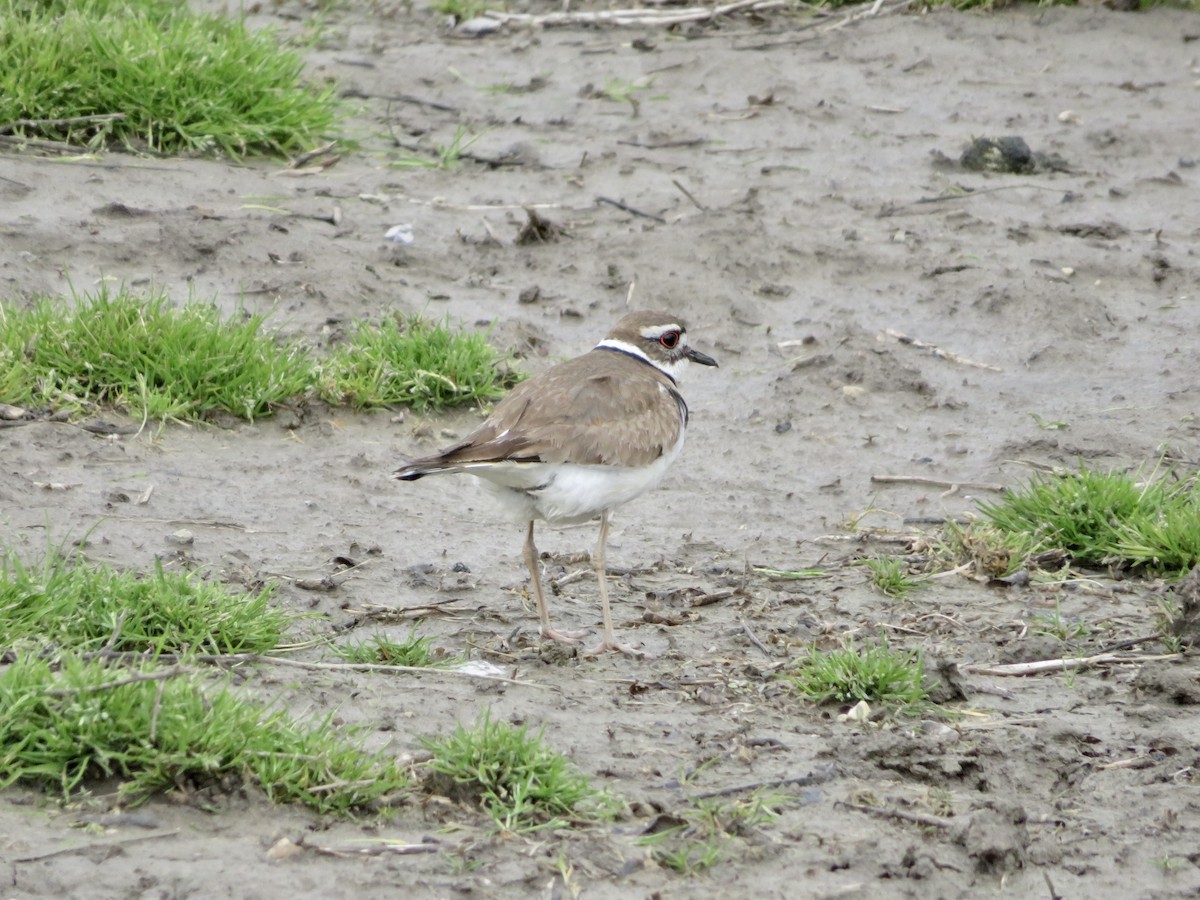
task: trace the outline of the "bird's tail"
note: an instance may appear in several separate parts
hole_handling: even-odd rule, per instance
[[[418,460],[406,465],[394,471],[392,477],[398,480],[407,481],[414,481],[426,475],[431,474],[431,470],[422,465],[422,461]]]
[[[440,474],[459,471],[458,467],[447,463],[442,455],[409,460],[405,465],[393,472],[393,478],[404,481],[414,481],[428,475]]]

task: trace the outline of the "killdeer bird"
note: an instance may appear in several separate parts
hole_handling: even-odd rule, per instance
[[[465,472],[475,475],[527,529],[524,552],[544,637],[575,645],[583,633],[565,633],[552,629],[541,584],[533,524],[539,519],[554,524],[574,524],[600,516],[598,546],[593,558],[602,605],[603,641],[587,654],[616,650],[635,655],[640,654],[615,642],[605,575],[605,551],[610,511],[656,486],[683,448],[689,408],[676,387],[681,371],[690,362],[716,367],[715,359],[689,346],[684,323],[669,313],[642,311],[626,314],[592,351],[555,366],[514,388],[472,435],[436,454],[413,461],[393,474],[399,480],[412,481],[428,475]]]

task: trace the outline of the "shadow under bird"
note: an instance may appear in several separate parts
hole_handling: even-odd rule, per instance
[[[603,640],[587,654],[618,651],[637,656],[642,653],[617,643],[614,635],[605,574],[605,550],[611,510],[658,485],[683,448],[689,410],[677,387],[681,372],[690,363],[716,367],[717,361],[689,345],[684,322],[670,313],[637,310],[624,316],[590,352],[555,366],[515,387],[472,435],[438,453],[412,461],[393,474],[398,480],[413,481],[427,475],[464,472],[477,476],[517,520],[528,524],[524,553],[539,614],[542,637],[576,645],[584,632],[562,632],[552,629],[540,579],[533,523],[571,524],[600,517],[600,532],[593,560],[602,604]]]

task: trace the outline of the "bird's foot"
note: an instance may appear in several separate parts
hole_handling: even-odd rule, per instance
[[[582,652],[585,657],[597,657],[608,652],[619,652],[631,657],[641,659],[655,659],[654,654],[618,643],[614,640],[606,639],[599,644]]]
[[[559,631],[549,627],[541,627],[540,632],[542,638],[573,646],[580,644],[582,638],[588,633],[586,630],[580,631]]]

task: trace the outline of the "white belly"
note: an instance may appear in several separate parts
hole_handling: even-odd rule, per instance
[[[657,486],[683,448],[684,436],[682,432],[678,441],[668,452],[647,467],[626,467],[606,465],[523,463],[507,463],[469,469],[501,503],[509,514],[521,521],[540,519],[557,524],[570,524],[585,521],[624,503]]]

